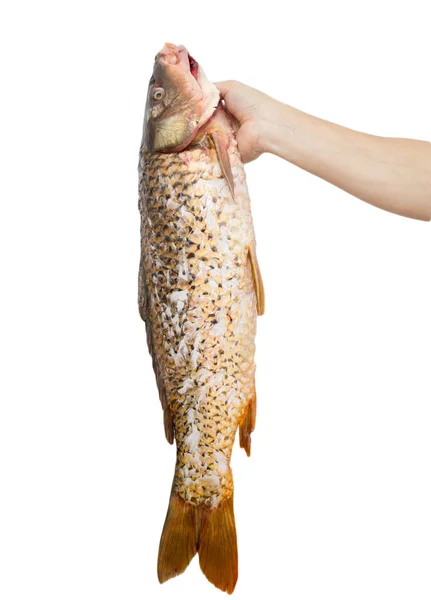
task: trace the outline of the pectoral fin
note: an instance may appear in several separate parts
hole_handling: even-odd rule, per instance
[[[230,160],[228,150],[229,141],[227,137],[222,134],[218,132],[212,132],[210,136],[213,142],[224,178],[226,179],[233,199],[235,199],[234,190],[234,183]]]
[[[265,304],[265,299],[264,288],[262,279],[256,255],[255,249],[250,247],[248,249],[248,254],[250,261],[253,277],[255,289],[257,304],[257,314],[260,316],[264,314]]]

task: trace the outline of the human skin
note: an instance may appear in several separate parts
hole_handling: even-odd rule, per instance
[[[355,131],[310,115],[277,100],[255,89],[236,81],[225,81],[216,83],[228,110],[238,122],[237,141],[243,162],[249,162],[266,152],[272,153],[333,184],[360,199],[377,207],[403,216],[427,221],[431,221],[431,144],[426,141],[408,139],[380,137]]]

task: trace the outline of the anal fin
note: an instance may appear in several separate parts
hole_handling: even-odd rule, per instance
[[[242,421],[240,425],[239,432],[239,437],[240,447],[245,449],[247,456],[250,456],[251,446],[251,434],[254,430],[256,421],[256,396],[253,396],[249,403],[247,407]]]

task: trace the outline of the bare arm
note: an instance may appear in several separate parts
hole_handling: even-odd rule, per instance
[[[379,137],[354,131],[307,114],[280,102],[254,89],[234,81],[217,83],[229,111],[238,119],[239,127],[237,135],[239,149],[245,162],[252,160],[264,152],[271,152],[359,198],[382,209],[405,216],[427,221],[431,220],[431,144],[425,141]]]

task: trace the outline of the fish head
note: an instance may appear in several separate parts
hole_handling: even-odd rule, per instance
[[[150,152],[174,152],[182,150],[192,142],[198,131],[212,116],[220,100],[220,94],[215,85],[208,81],[202,68],[190,55],[185,47],[167,43],[156,56],[153,72],[149,85],[145,114],[144,133],[144,142]]]

